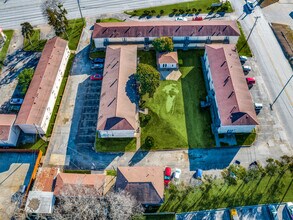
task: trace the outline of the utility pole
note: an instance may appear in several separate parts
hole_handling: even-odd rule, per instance
[[[288,81],[286,83],[277,96],[273,102],[273,103],[270,104],[270,109],[273,110],[273,106],[274,104],[277,100],[286,87],[289,83],[292,78],[293,78],[293,74],[292,74]]]
[[[84,19],[80,5],[80,1],[78,0],[77,1],[78,7],[82,21],[83,21],[83,25],[85,26],[85,22]]]
[[[247,38],[243,46],[240,48],[238,52],[240,52],[245,46],[247,44],[250,37],[256,25],[259,18],[261,18],[261,16],[255,16],[254,19],[255,17],[255,21]]]

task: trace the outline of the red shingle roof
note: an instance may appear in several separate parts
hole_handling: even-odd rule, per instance
[[[85,174],[65,173],[59,173],[57,177],[56,183],[54,191],[54,195],[56,196],[60,195],[65,196],[87,196],[91,194],[92,193],[96,193],[99,195],[103,195],[104,191],[105,175],[103,174]]]
[[[14,114],[0,114],[0,140],[5,141],[7,141],[9,138],[9,136],[11,128],[13,125],[16,118],[16,115]]]
[[[247,84],[235,45],[231,44],[213,44],[211,45],[206,45],[206,50],[210,67],[215,93],[217,104],[220,115],[221,125],[258,125],[256,114],[253,105],[252,98],[248,89]]]
[[[116,188],[121,190],[125,190],[135,197],[138,201],[144,204],[157,204],[163,202],[164,192],[164,171],[163,167],[118,167],[117,172]]]
[[[56,177],[58,173],[58,168],[54,167],[40,167],[37,174],[34,184],[33,189],[33,191],[40,191],[51,192],[54,190],[53,187],[54,180]]]
[[[157,63],[160,64],[165,64],[174,63],[178,64],[178,57],[177,52],[173,51],[175,52],[158,53],[157,58]]]
[[[136,104],[130,100],[129,95],[131,95],[127,93],[129,77],[136,72],[137,62],[137,46],[133,45],[122,46],[121,44],[116,46],[112,45],[107,47],[106,54],[102,86],[100,99],[99,114],[97,128],[97,130],[135,130],[137,127],[136,118],[135,120],[136,110]]]
[[[240,32],[238,27],[236,21],[227,21],[214,20],[210,21],[202,21],[198,22],[190,21],[183,22],[173,21],[167,21],[145,22],[124,22],[102,23],[96,23],[94,27],[93,38],[108,38],[131,37],[152,37],[171,36],[169,37],[178,36],[239,36]]]
[[[41,125],[42,120],[46,110],[47,106],[55,80],[57,76],[60,65],[68,43],[64,40],[58,37],[55,37],[49,40],[48,40],[44,48],[40,59],[37,66],[33,77],[24,99],[24,101],[18,114],[15,124],[32,124]]]

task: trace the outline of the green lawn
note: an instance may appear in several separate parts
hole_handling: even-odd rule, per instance
[[[0,52],[0,71],[1,71],[3,63],[6,57],[6,56],[10,43],[13,36],[14,30],[6,30],[4,31],[3,31],[7,38],[5,43]]]
[[[100,138],[96,137],[96,142],[95,147],[97,152],[116,152],[135,151],[136,149],[136,139],[134,138]]]
[[[238,147],[239,146],[251,146],[255,140],[256,138],[256,133],[254,130],[252,133],[246,134],[236,134],[236,139]]]
[[[105,18],[103,19],[97,19],[96,22],[99,23],[114,22],[122,22],[124,21],[116,18]]]
[[[59,107],[60,106],[63,95],[67,81],[69,75],[74,59],[75,55],[72,53],[71,53],[67,64],[63,79],[62,78],[61,86],[60,86],[57,98],[55,104],[50,120],[48,128],[46,133],[46,137],[50,137],[52,133],[55,121],[58,113]]]
[[[24,149],[29,149],[38,150],[42,151],[43,155],[45,155],[48,144],[48,142],[43,141],[45,140],[39,139],[34,143],[25,144],[17,146],[17,148]]]
[[[283,202],[289,201],[293,200],[293,184],[292,174],[288,171],[283,175],[281,174],[271,177],[267,175],[259,179],[245,183],[241,180],[238,180],[238,185],[229,185],[224,183],[222,179],[218,179],[211,184],[208,184],[204,187],[190,187],[185,189],[179,190],[172,186],[169,189],[165,190],[165,203],[160,207],[159,212],[178,212],[176,213],[184,212],[219,208],[243,206]]]
[[[176,4],[166,5],[154,7],[146,8],[139,9],[131,11],[126,11],[125,13],[129,15],[136,16],[160,16],[167,15],[171,16],[183,14],[197,14],[202,13],[225,12],[233,12],[232,5],[228,2],[224,4],[220,7],[211,8],[212,3],[218,3],[221,1],[217,0],[194,0],[194,1],[178,3]]]
[[[40,39],[40,31],[39,29],[35,29],[33,34],[30,39],[31,41],[31,44],[28,38],[24,38],[24,51],[36,51],[41,52],[43,49],[47,41],[48,40],[42,39]]]
[[[202,51],[194,50],[190,50],[188,51],[179,51],[178,54],[181,65],[180,70],[182,73],[182,79],[178,81],[160,81],[160,85],[155,93],[153,99],[146,96],[142,98],[145,102],[145,107],[148,108],[149,114],[151,118],[147,124],[141,128],[141,141],[143,145],[146,136],[150,136],[154,138],[154,147],[150,150],[163,149],[194,148],[199,147],[210,147],[214,145],[213,138],[210,127],[211,121],[210,116],[208,111],[201,111],[199,105],[200,99],[202,99],[206,96],[203,75],[201,68],[200,57],[203,53]],[[139,51],[140,63],[146,63],[151,65],[155,65],[155,52],[151,51],[147,52]]]
[[[81,34],[85,23],[85,20],[80,18],[79,19],[75,19],[69,20],[69,26],[66,31],[69,38],[69,40],[67,37],[65,33],[61,36],[63,38],[69,41],[69,49],[72,50],[76,50],[76,49],[78,45]]]
[[[247,41],[240,24],[241,23],[237,22],[238,24],[238,26],[240,30],[241,34],[236,45],[239,55],[248,56],[248,57],[252,57],[252,53],[249,46]]]

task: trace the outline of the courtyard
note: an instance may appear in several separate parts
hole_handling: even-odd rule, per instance
[[[148,114],[150,119],[146,125],[142,125],[141,131],[142,149],[144,141],[147,136],[150,136],[154,138],[154,146],[151,150],[163,149],[200,148],[212,147],[214,143],[213,137],[210,126],[211,122],[209,111],[200,109],[200,100],[205,99],[206,93],[203,75],[201,67],[200,58],[203,54],[203,51],[199,50],[191,50],[187,51],[178,51],[180,70],[182,73],[182,78],[178,81],[160,81],[160,84],[152,98],[145,96],[141,98],[145,103],[144,107],[148,109]],[[155,67],[155,52],[153,51],[143,52],[145,51],[139,51],[138,55],[141,63],[146,63]]]

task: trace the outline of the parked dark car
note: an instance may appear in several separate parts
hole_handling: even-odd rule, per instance
[[[103,58],[94,58],[93,61],[93,63],[104,63],[105,59]]]
[[[95,64],[90,68],[93,69],[103,69],[104,65],[102,64]]]

